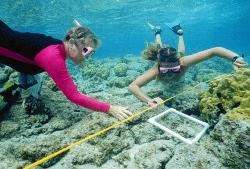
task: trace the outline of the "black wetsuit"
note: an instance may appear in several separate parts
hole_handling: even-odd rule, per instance
[[[4,48],[21,55],[32,61],[33,61],[36,55],[43,49],[51,45],[60,44],[62,44],[62,41],[43,34],[35,33],[23,33],[16,31],[15,31],[8,27],[5,23],[0,20],[0,48]],[[0,63],[7,65],[20,72],[22,72],[28,74],[37,74],[43,72],[44,70],[38,66],[23,62],[20,61],[13,58],[7,57],[3,54],[0,49]]]

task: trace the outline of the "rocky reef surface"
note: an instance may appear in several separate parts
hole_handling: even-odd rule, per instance
[[[170,101],[165,105],[146,113],[130,122],[122,125],[99,136],[75,147],[63,154],[44,163],[36,168],[66,169],[112,169],[164,169],[190,169],[220,168],[227,169],[250,168],[250,80],[250,69],[241,69],[231,76],[209,82],[209,84],[203,84],[189,92],[179,96]],[[42,74],[44,80],[41,95],[39,100],[24,94],[6,113],[1,112],[0,131],[0,168],[20,168],[65,147],[70,144],[111,125],[118,121],[115,118],[106,114],[85,109],[70,103],[50,78],[46,74]],[[139,101],[127,90],[127,86],[138,76],[150,68],[152,64],[132,55],[127,55],[120,58],[110,58],[94,60],[89,60],[83,68],[69,66],[70,72],[76,84],[81,92],[100,100],[106,101],[112,104],[126,106],[134,113],[147,109],[147,105]],[[211,127],[198,143],[190,146],[166,133],[147,122],[149,118],[163,112],[167,107],[171,107],[209,123]],[[160,97],[164,99],[174,95],[186,89],[191,85],[211,79],[230,71],[230,64],[221,65],[224,60],[216,59],[195,66],[188,71],[184,79],[177,83],[161,83],[154,80],[141,88],[152,97]],[[15,82],[18,74],[12,69],[5,67],[0,69],[0,83],[2,87],[9,82]],[[0,99],[0,108],[6,104],[3,99]],[[181,133],[182,125],[176,127]],[[192,127],[188,128],[192,134]]]

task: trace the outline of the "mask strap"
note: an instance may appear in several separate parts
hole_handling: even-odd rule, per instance
[[[81,24],[75,19],[74,18],[73,22],[77,27],[81,27]]]

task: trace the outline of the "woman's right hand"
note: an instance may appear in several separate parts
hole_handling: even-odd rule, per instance
[[[235,71],[239,68],[243,67],[247,67],[248,65],[246,61],[245,62],[244,58],[240,57],[236,59],[232,66],[233,66],[233,68]]]
[[[111,115],[112,113],[112,115],[120,120],[124,120],[124,119],[128,118],[128,117],[133,115],[129,110],[128,112],[127,108],[120,106],[115,106],[111,105],[109,111]]]
[[[151,99],[148,103],[149,106],[151,106],[155,108],[159,106],[160,105],[156,105],[158,104],[164,101],[165,100],[163,100],[159,97],[158,97]]]

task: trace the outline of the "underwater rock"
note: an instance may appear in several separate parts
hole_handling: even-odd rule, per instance
[[[200,82],[204,82],[208,80],[212,79],[218,76],[219,75],[220,75],[222,74],[217,71],[213,69],[199,69],[199,71],[196,71],[194,75],[193,74],[194,78],[193,80],[196,81]]]
[[[7,66],[5,66],[5,67],[0,69],[1,70],[0,75],[0,84],[2,84],[8,81],[9,80],[9,76],[14,72],[15,72],[15,70]]]
[[[118,165],[123,167],[126,168],[129,166],[129,162],[130,164],[132,160],[128,151],[124,151],[122,152],[116,156],[115,156],[111,158],[115,161],[114,162],[118,163]]]
[[[115,131],[110,134],[106,137],[102,138],[97,138],[90,141],[90,144],[86,144],[80,145],[81,149],[76,149],[72,150],[72,155],[73,161],[71,162],[75,165],[92,164],[98,166],[100,166],[108,160],[109,160],[112,155],[120,153],[125,149],[131,148],[133,144],[133,140],[131,136],[129,137],[125,137],[125,135],[121,134],[121,136],[117,136],[117,133],[121,132],[119,131]]]
[[[189,92],[185,95],[181,95],[174,99],[169,101],[168,106],[176,109],[177,110],[189,115],[193,114],[194,115],[199,115],[199,108],[198,106],[199,102],[196,91],[194,90],[190,92]]]
[[[0,96],[0,116],[1,118],[2,114],[1,110],[5,107],[7,103],[2,99],[4,98]]]
[[[216,155],[223,165],[229,168],[240,168],[245,169],[250,168],[250,125],[249,121],[247,121],[240,119],[235,120],[227,116],[224,116],[216,125],[214,129],[210,134],[212,146],[208,149],[211,151]]]
[[[116,76],[121,77],[128,75],[127,74],[128,69],[128,65],[124,63],[118,63],[114,68],[114,72]]]
[[[112,168],[117,169],[127,169],[125,168],[132,169],[160,169],[164,168],[166,163],[171,159],[176,145],[176,143],[170,140],[157,140],[147,143],[146,143],[139,145],[134,145],[132,148],[123,150],[122,152],[116,155],[113,155],[107,162],[100,166],[95,165],[92,163],[85,164],[81,165],[68,165],[68,167],[75,168],[73,167],[96,169],[108,169]],[[61,162],[59,165],[55,165],[55,168],[62,167]],[[65,161],[69,161],[69,157],[66,157]],[[87,156],[91,156],[90,152]],[[82,148],[86,150],[86,147]],[[94,153],[95,155],[95,149],[94,151],[93,149]]]
[[[72,155],[71,162],[74,165],[81,165],[90,163],[99,166],[104,163],[107,159],[106,153],[101,151],[100,149],[96,147],[89,144],[84,143],[84,144],[79,145],[77,149],[73,149],[70,153],[72,153],[68,155]]]
[[[248,169],[250,166],[250,124],[242,120],[234,121],[226,116],[223,116],[219,122],[215,125],[214,129],[208,136],[204,136],[199,142],[193,145],[186,145],[178,146],[174,153],[173,158],[166,164],[165,168],[175,168],[179,169],[186,168],[190,169],[195,168],[235,168]]]
[[[163,93],[162,89],[155,89],[151,90],[148,92],[147,93],[148,96],[152,98],[154,98],[158,97],[162,98],[163,94]]]
[[[158,140],[150,143],[145,143],[134,156],[136,169],[137,168],[140,169],[152,169],[152,168],[156,169],[160,169],[165,167],[166,163],[172,158],[173,154],[173,148],[175,147],[175,143],[170,141],[162,140]]]
[[[27,161],[33,162],[37,160],[47,156],[65,147],[69,143],[67,143],[64,141],[62,141],[62,138],[51,135],[52,136],[48,137],[42,138],[44,137],[36,138],[38,139],[34,142],[26,142],[24,141],[17,146],[15,146],[14,152],[16,157]],[[62,154],[40,165],[42,167],[48,167],[54,164],[60,160],[65,154]]]
[[[112,87],[114,86],[115,87],[121,88],[128,87],[129,84],[133,82],[134,78],[129,76],[125,77],[117,77],[111,78],[113,79],[109,81],[109,86]]]
[[[2,84],[8,80],[9,75],[4,73],[5,72],[0,72],[0,84]]]
[[[112,130],[110,130],[108,135],[100,135],[99,137],[92,139],[85,143],[78,145],[77,147],[70,150],[65,159],[61,160],[69,163],[73,166],[83,165],[90,164],[96,166],[100,166],[109,160],[114,154],[118,154],[125,150],[130,148],[134,145],[134,141],[133,137],[126,126],[124,125],[120,127]],[[93,113],[84,117],[83,120],[74,125],[72,129],[67,133],[65,133],[68,137],[73,139],[78,140],[96,132],[107,127],[116,122],[116,118],[107,118],[107,115],[102,113]]]
[[[225,168],[219,160],[212,152],[208,151],[206,147],[202,144],[197,143],[193,145],[181,144],[179,144],[174,151],[174,154],[170,160],[166,164],[163,168],[168,169],[173,169],[171,168],[178,169],[214,169]]]
[[[11,137],[15,135],[20,126],[16,123],[12,121],[8,120],[1,122],[0,125],[0,138],[2,138]]]
[[[96,62],[98,63],[93,63],[89,62],[92,64],[86,64],[82,69],[81,67],[81,71],[82,73],[84,78],[87,79],[91,78],[95,76],[105,80],[109,77],[110,73],[110,72],[109,68],[105,66],[105,64],[100,63]]]
[[[247,112],[249,100],[245,97],[248,91],[242,89],[242,95],[235,95],[234,99],[240,103],[242,109],[234,108],[223,117],[216,119],[214,130],[202,137],[200,141],[194,145],[190,146],[185,144],[147,122],[149,118],[167,109],[167,107],[163,106],[146,113],[130,122],[126,123],[99,136],[75,147],[62,155],[43,164],[39,168],[44,168],[48,167],[52,169],[67,168],[110,169],[110,168],[121,169],[129,168],[142,169],[148,168],[152,169],[191,168],[249,168],[249,123],[245,121],[248,116],[243,111]],[[60,91],[52,92],[45,84],[42,89],[40,103],[31,100],[30,106],[26,105],[31,112],[27,113],[20,102],[12,107],[6,119],[0,122],[1,129],[0,134],[1,141],[0,144],[0,168],[22,168],[25,164],[29,164],[88,136],[117,122],[117,119],[106,114],[85,109],[72,104]],[[88,96],[107,101],[113,105],[117,105],[128,106],[130,111],[134,113],[139,112],[149,107],[145,103],[141,102],[129,92],[126,88],[136,77],[144,72],[147,67],[147,63],[141,62],[137,57],[103,61],[98,60],[90,63],[91,71],[86,67],[82,69],[84,82],[76,76],[74,79],[81,85],[86,92]],[[183,90],[183,87],[190,86],[193,82],[191,74],[186,82],[182,82],[178,85],[173,84],[167,85],[164,87],[152,81],[143,88],[151,97],[162,96],[169,97]],[[171,102],[172,106],[183,112],[196,112],[195,107],[197,107],[198,102],[195,91],[176,98]],[[116,76],[112,66],[122,62],[128,65],[128,69],[125,77],[120,77]],[[249,83],[243,83],[239,80],[240,89],[249,87]],[[216,113],[218,107],[212,105],[216,110],[206,108],[203,110],[208,110]],[[119,79],[117,86],[110,82],[114,79]],[[203,105],[209,107],[209,98]],[[211,91],[210,98],[217,94]],[[241,118],[236,116],[245,114]],[[31,111],[34,107],[37,111]],[[48,107],[49,112],[45,111]],[[108,71],[107,74],[102,71]],[[40,105],[41,111],[38,110]]]
[[[15,143],[17,144],[19,143],[15,142],[12,139],[12,142],[0,142],[0,159],[0,168],[3,169],[22,169],[27,163],[27,161],[23,160],[16,160],[15,154],[13,153],[15,148]],[[40,168],[39,166],[38,169]]]
[[[50,79],[47,81],[46,82],[47,87],[51,89],[51,90],[55,92],[58,91],[59,91],[59,89],[53,80]]]
[[[8,81],[14,82],[18,82],[19,72],[14,71],[16,72],[11,73],[9,77],[9,80]]]
[[[242,119],[250,121],[250,68],[240,69],[233,75],[212,81],[209,84],[209,90],[204,92],[200,94],[199,101],[200,99],[199,107],[201,112],[202,118],[207,121],[210,125],[214,125],[219,119],[220,114],[225,114],[231,118],[236,119]]]
[[[13,105],[10,110],[6,115],[5,119],[1,122],[0,138],[4,140],[5,139],[13,137],[27,136],[36,135],[45,132],[42,126],[47,123],[50,119],[50,115],[46,114],[40,114],[28,115],[24,109],[21,106]]]
[[[167,138],[163,131],[158,129],[151,124],[149,123],[141,123],[132,127],[130,130],[132,133],[135,140],[136,145],[137,144],[141,144],[149,142],[156,140]]]
[[[133,77],[135,80],[141,73],[135,70],[128,70],[127,72],[127,76]]]
[[[11,73],[15,72],[15,70],[8,66],[5,66],[4,69],[4,73],[8,75],[13,74]]]
[[[250,166],[250,123],[245,123],[247,122],[241,120],[235,121],[224,115],[219,122],[215,125],[214,129],[208,136],[204,136],[197,144],[191,145],[178,146],[174,153],[173,157],[167,164],[165,168],[178,168],[176,169],[188,168],[192,169],[193,168],[233,168],[248,169]]]
[[[145,72],[147,70],[151,68],[154,64],[151,62],[146,60],[140,59],[142,58],[132,57],[134,58],[130,58],[130,62],[126,65],[128,65],[128,69],[131,70],[133,70],[139,72],[140,74]]]
[[[4,129],[0,131],[0,135],[4,138],[9,138],[15,136],[20,136],[20,135],[28,137],[29,136],[41,134],[47,134],[52,133],[56,131],[64,130],[65,128],[69,127],[78,121],[82,119],[83,114],[88,114],[90,111],[83,112],[78,108],[71,103],[59,92],[52,92],[45,86],[43,86],[41,98],[38,100],[32,97],[26,97],[23,103],[19,102],[12,106],[10,110],[6,115],[5,119],[4,119],[2,124]],[[17,126],[17,130],[9,130],[5,124],[5,120],[11,122],[13,126]]]
[[[24,107],[26,111],[27,114],[48,114],[49,116],[50,112],[50,109],[46,107],[44,103],[43,104],[42,100],[34,98],[33,96],[30,96],[26,98],[25,101]]]
[[[165,164],[172,158],[174,150],[176,143],[172,141],[168,140],[156,140],[151,142],[133,146],[131,149],[123,151],[123,152],[117,155],[112,157],[112,160],[108,163],[103,165],[102,168],[113,168],[111,167],[122,169],[126,168],[147,169],[160,169],[165,168]]]
[[[18,81],[18,72],[17,72],[13,69],[7,66],[4,66],[6,67],[0,69],[0,90],[3,90],[3,86],[4,86],[8,83],[13,83]]]
[[[63,130],[71,126],[72,124],[72,122],[66,119],[65,119],[58,117],[53,117],[55,118],[51,118],[48,125],[47,124],[47,129],[46,133],[54,133],[52,132]]]

